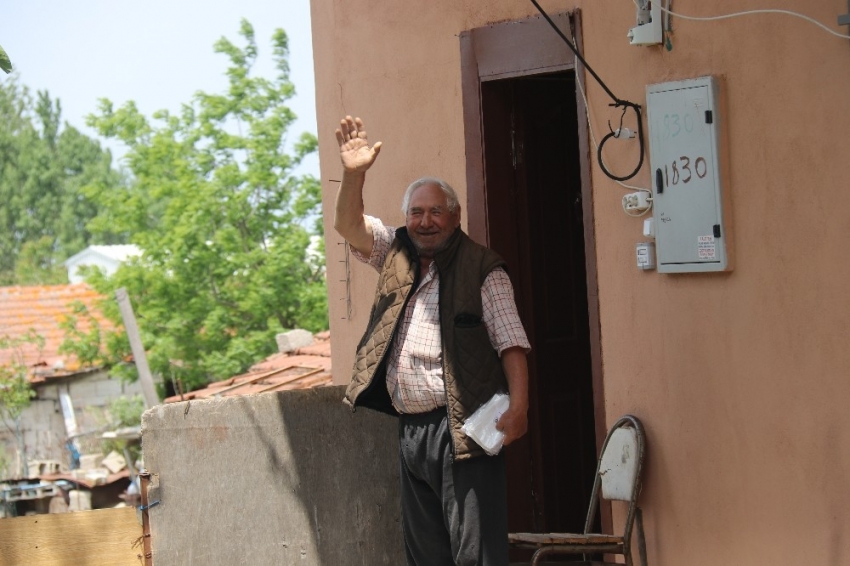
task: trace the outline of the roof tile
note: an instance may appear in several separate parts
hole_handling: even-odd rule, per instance
[[[35,344],[25,344],[16,350],[0,348],[0,365],[7,365],[20,355],[24,364],[33,369],[31,378],[38,382],[46,376],[51,377],[71,375],[80,371],[87,371],[72,354],[59,354],[59,347],[65,339],[65,333],[60,327],[60,323],[73,313],[72,304],[77,301],[83,302],[103,329],[114,328],[111,322],[105,319],[96,305],[104,298],[85,283],[64,285],[0,287],[0,336],[19,337],[31,330],[45,339],[44,347],[40,350]],[[77,327],[84,332],[89,331],[89,324],[82,318]]]
[[[209,384],[207,387],[181,395],[177,395],[164,399],[166,403],[209,398],[211,397],[249,395],[267,392],[328,386],[332,384],[330,340],[328,331],[314,335],[314,343],[307,347],[297,349],[291,353],[276,353],[256,364],[243,374]]]

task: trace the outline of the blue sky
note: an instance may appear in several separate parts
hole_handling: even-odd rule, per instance
[[[160,108],[176,112],[182,103],[190,102],[195,91],[220,92],[226,85],[226,56],[213,53],[213,45],[218,38],[226,36],[240,46],[238,31],[241,18],[247,18],[254,27],[259,53],[255,74],[273,77],[270,41],[274,28],[283,28],[289,36],[291,78],[296,87],[296,96],[288,103],[299,119],[289,131],[289,140],[295,142],[302,131],[316,132],[315,99],[309,0],[230,0],[147,0],[143,3],[120,0],[6,0],[0,12],[0,43],[9,55],[22,83],[34,90],[48,90],[52,97],[61,99],[64,119],[91,136],[96,134],[85,126],[85,116],[95,111],[98,98],[109,98],[117,107],[132,99],[147,117]],[[318,175],[318,159],[313,155],[298,171]],[[114,153],[121,154],[120,147],[110,144]]]

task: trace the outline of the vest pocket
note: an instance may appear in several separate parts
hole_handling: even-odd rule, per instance
[[[454,323],[457,328],[473,328],[482,325],[482,316],[470,313],[461,313],[455,316]]]

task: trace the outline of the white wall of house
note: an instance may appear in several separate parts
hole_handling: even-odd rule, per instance
[[[73,284],[83,282],[84,278],[79,272],[80,267],[87,266],[94,266],[104,271],[107,276],[113,275],[120,265],[131,257],[140,255],[141,251],[136,245],[92,245],[66,260],[65,264],[68,270],[68,281]]]

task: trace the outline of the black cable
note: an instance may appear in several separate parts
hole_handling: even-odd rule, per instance
[[[599,165],[603,172],[611,179],[622,182],[630,179],[638,173],[642,166],[644,158],[644,140],[642,126],[642,119],[639,105],[626,101],[621,101],[620,105],[624,106],[624,114],[630,106],[635,112],[637,117],[637,132],[640,152],[639,161],[635,169],[628,175],[620,177],[613,175],[606,167],[602,155],[603,145],[610,139],[618,136],[622,129],[622,122],[620,127],[617,132],[612,131],[605,135],[600,142],[597,149],[597,157]]]
[[[537,8],[540,13],[547,21],[550,25],[563,40],[583,65],[591,74],[615,103],[615,106],[620,106],[622,101],[616,97],[613,93],[589,65],[577,50],[549,16],[541,7],[536,0],[530,0],[533,5]]]
[[[622,113],[621,114],[619,125],[618,127],[618,131],[622,130],[624,118],[628,108],[624,108]],[[611,128],[611,124],[609,119],[608,121],[609,131],[613,133],[615,131]]]
[[[617,107],[624,107],[624,115],[629,107],[635,111],[637,118],[637,129],[640,154],[638,166],[628,175],[621,177],[614,176],[605,166],[602,157],[602,149],[606,141],[613,137],[617,137],[618,133],[612,131],[604,136],[598,146],[597,155],[600,167],[605,174],[610,178],[617,181],[627,181],[636,175],[642,167],[644,156],[644,141],[642,128],[641,107],[635,103],[617,98],[609,88],[589,65],[570,41],[541,7],[536,0],[529,0],[566,44],[585,68],[601,86],[614,102],[608,106]],[[619,131],[622,131],[622,115],[621,118],[621,127]]]

